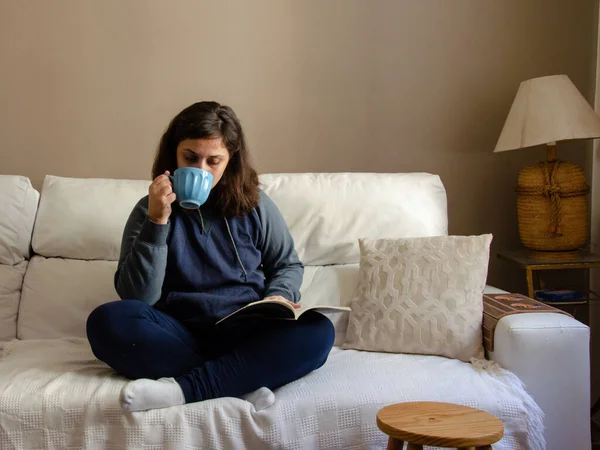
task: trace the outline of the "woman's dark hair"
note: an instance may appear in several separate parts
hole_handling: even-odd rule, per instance
[[[222,138],[223,144],[228,149],[230,159],[221,179],[213,189],[208,202],[228,217],[241,216],[249,212],[258,205],[259,197],[259,182],[257,172],[252,168],[244,134],[239,120],[231,108],[218,103],[205,101],[196,103],[184,109],[172,120],[162,137],[157,151],[152,170],[153,179],[162,174],[167,170],[173,173],[177,168],[177,161],[176,152],[178,144],[185,139],[199,139]]]

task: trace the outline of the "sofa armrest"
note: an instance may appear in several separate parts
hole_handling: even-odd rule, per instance
[[[590,425],[590,356],[589,352],[590,332],[588,327],[569,316],[553,313],[525,313],[502,317],[496,326],[494,336],[494,351],[488,353],[488,358],[495,361],[518,376],[525,385],[526,389],[540,407],[544,413],[545,435],[548,450],[569,448],[586,449],[591,448]]]

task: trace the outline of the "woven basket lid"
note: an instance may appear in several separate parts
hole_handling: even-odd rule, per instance
[[[545,161],[523,168],[520,173],[518,180],[518,184],[519,188],[534,191],[541,186],[548,185],[551,179],[551,184],[564,193],[587,191],[589,187],[586,182],[585,172],[580,166],[566,161],[558,161],[551,163]]]

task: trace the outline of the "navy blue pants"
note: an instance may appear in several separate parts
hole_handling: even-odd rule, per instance
[[[305,312],[298,321],[257,319],[241,320],[235,324],[225,328],[216,327],[209,332],[197,333],[190,330],[174,318],[140,301],[134,300],[122,300],[101,305],[92,312],[87,321],[87,336],[95,356],[109,365],[117,372],[130,379],[172,377],[181,385],[187,403],[228,396],[240,397],[263,386],[273,389],[295,380],[322,366],[326,361],[334,341],[334,329],[332,324],[325,316],[313,311]]]

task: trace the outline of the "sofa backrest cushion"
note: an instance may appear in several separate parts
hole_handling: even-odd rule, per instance
[[[85,337],[86,320],[90,312],[99,305],[119,298],[113,286],[113,278],[118,263],[111,261],[86,261],[56,258],[46,258],[36,255],[31,260],[24,280],[18,318],[18,339],[36,339],[70,337]]]
[[[22,261],[14,265],[4,265],[0,264],[0,341],[7,341],[17,338],[17,317],[23,279],[28,265],[28,261]]]
[[[86,321],[91,311],[101,304],[119,299],[113,287],[113,279],[117,264],[113,261],[88,261],[34,256],[30,262],[24,282],[20,306],[18,302],[18,292],[12,307],[12,324],[13,339],[18,307],[18,339],[48,339],[66,337],[86,337],[85,328]],[[320,304],[327,304],[337,306],[349,306],[358,276],[358,264],[352,265],[320,267],[307,266],[301,290],[303,304],[309,306]],[[345,312],[328,314],[336,329],[335,345],[341,345],[344,341],[349,316]],[[14,287],[20,288],[20,280],[15,277],[26,270],[23,266],[11,279]],[[5,320],[4,316],[0,314],[0,338],[3,331]],[[0,286],[8,286],[4,280],[2,268],[0,266]],[[0,306],[3,300],[2,290],[0,292]]]
[[[135,180],[91,179],[66,178],[46,175],[43,185],[37,220],[35,226],[32,242],[34,252],[45,257],[56,257],[91,260],[118,260],[123,230],[128,217],[136,203],[148,193],[149,181]]]
[[[395,174],[338,173],[334,174],[269,174],[260,176],[261,186],[277,205],[288,225],[300,257],[305,265],[351,264],[359,261],[358,239],[363,237],[372,238],[390,238],[428,236],[447,234],[447,215],[445,190],[438,176],[425,173]],[[38,215],[33,237],[33,251],[43,256],[95,260],[118,260],[121,240],[126,220],[137,201],[147,193],[149,181],[97,179],[78,179],[47,176],[44,182]]]
[[[0,264],[14,265],[28,258],[30,254],[31,238],[39,199],[39,194],[32,186],[28,178],[20,176],[0,175],[0,203],[2,210],[0,214]]]
[[[261,176],[262,187],[277,205],[289,227],[301,260],[307,265],[351,264],[359,262],[360,257],[358,238],[393,238],[447,235],[447,202],[445,190],[438,176],[424,173],[394,174],[359,173],[328,173],[308,174],[269,174]]]
[[[318,305],[343,306],[350,307],[357,284],[359,271],[359,264],[349,264],[347,265],[313,266],[307,266],[305,269],[304,279],[301,289],[301,303],[308,307]],[[335,337],[334,346],[341,346],[345,341],[349,318],[349,312],[324,312],[325,315],[329,317],[335,328]]]
[[[260,176],[261,186],[278,206],[292,233],[300,257],[306,265],[304,281],[301,290],[303,304],[349,305],[357,282],[359,256],[358,237],[393,237],[441,235],[447,233],[446,194],[439,177],[428,174],[341,174],[270,174]],[[86,317],[97,305],[118,299],[112,283],[126,219],[137,201],[147,193],[149,181],[94,179],[77,179],[48,176],[45,180],[33,237],[33,248],[39,255],[31,259],[24,282],[18,318],[18,337],[24,339],[75,336],[84,337]],[[336,346],[343,342],[348,318],[344,312],[330,315],[336,329]]]

